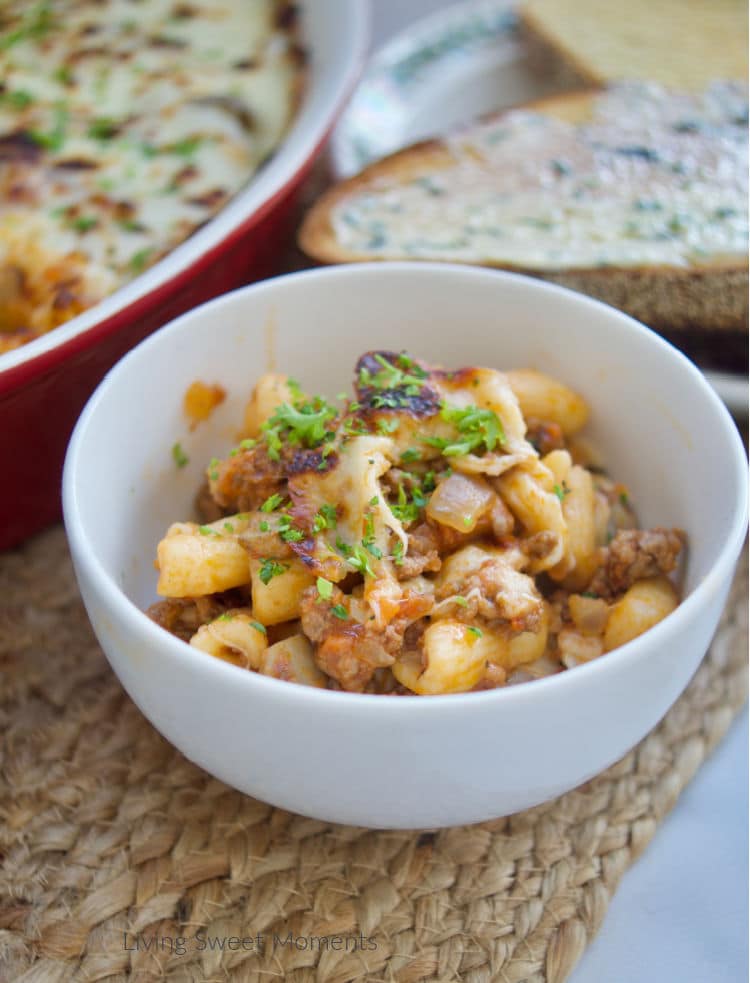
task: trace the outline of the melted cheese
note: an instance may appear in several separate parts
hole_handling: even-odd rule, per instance
[[[0,35],[0,62],[4,87],[0,97],[0,262],[17,264],[24,275],[33,274],[21,244],[29,229],[47,254],[60,260],[77,253],[85,259],[90,288],[81,300],[85,307],[141,272],[203,224],[242,187],[280,142],[294,110],[300,74],[292,30],[282,25],[283,4],[270,0],[221,0],[217,2],[60,0],[54,3],[13,0],[4,4]],[[35,323],[35,331],[55,326]]]
[[[446,141],[454,163],[404,182],[396,171],[372,181],[341,200],[331,217],[338,244],[356,257],[441,258],[545,270],[664,264],[678,268],[747,255],[747,98],[740,83],[716,84],[701,95],[675,94],[645,83],[622,83],[594,100],[592,120],[577,125],[521,109],[469,128]]]

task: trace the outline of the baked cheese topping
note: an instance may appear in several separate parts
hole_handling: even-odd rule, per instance
[[[294,7],[279,0],[103,0],[5,0],[0,17],[0,270],[0,352],[67,319],[147,268],[214,215],[225,202],[238,191],[278,145],[292,116],[299,90],[301,54],[294,41]],[[45,304],[17,286],[61,265],[70,267],[67,279],[53,274]]]
[[[593,114],[586,123],[574,124],[531,111],[517,110],[465,130],[444,141],[453,162],[410,180],[383,175],[345,197],[332,212],[332,224],[338,245],[360,257],[455,259],[546,271],[650,265],[685,267],[747,255],[747,98],[740,83],[716,83],[700,95],[678,94],[649,83],[622,83],[593,100]]]

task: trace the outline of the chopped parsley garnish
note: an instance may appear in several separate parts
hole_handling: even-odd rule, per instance
[[[209,469],[208,473],[211,480],[218,480],[219,476],[219,469],[218,471],[221,462],[216,458],[214,456],[209,463]]]
[[[198,528],[199,533],[202,535],[220,535],[217,530],[214,529],[207,525],[200,525]]]
[[[131,270],[135,273],[139,273],[143,271],[147,265],[152,254],[153,250],[149,248],[145,248],[136,252],[130,259],[128,264]]]
[[[261,623],[257,621],[250,621],[249,623],[254,629],[263,634],[267,634],[266,627]]]
[[[189,137],[169,145],[168,150],[171,153],[186,157],[193,155],[200,145],[204,142],[202,138],[196,137]]]
[[[317,534],[326,529],[335,529],[337,524],[337,511],[335,506],[327,504],[323,504],[316,514],[313,520],[312,530],[313,534]]]
[[[382,354],[377,354],[373,357],[380,367],[379,371],[373,374],[366,368],[361,369],[359,375],[359,386],[371,386],[375,388],[388,390],[403,389],[406,396],[414,396],[418,395],[428,374],[407,355],[403,353],[397,356],[395,362],[389,362]]]
[[[111,117],[97,117],[91,121],[87,130],[89,138],[102,141],[112,138],[116,133],[120,125],[119,121]]]
[[[392,512],[399,521],[409,524],[417,520],[421,509],[425,507],[427,503],[427,499],[424,495],[422,489],[417,485],[412,489],[411,497],[408,496],[402,484],[399,485],[397,502],[390,506]]]
[[[185,453],[180,443],[176,442],[172,447],[171,451],[173,460],[178,468],[184,468],[189,462],[189,458]]]
[[[335,449],[335,444],[329,441],[323,448],[321,452],[321,460],[317,467],[317,471],[324,471],[328,468],[327,460],[330,455],[334,453]]]
[[[214,621],[220,622],[224,622],[232,620],[236,616],[230,612],[225,612],[218,616]]]
[[[414,448],[409,448],[400,455],[401,460],[407,463],[419,460],[420,459],[420,455],[419,451]]]
[[[560,501],[562,502],[568,494],[570,494],[571,490],[563,480],[562,485],[556,483],[553,487],[553,491]]]
[[[98,223],[98,218],[91,216],[81,216],[74,219],[71,223],[72,228],[79,232],[84,233],[95,227]]]
[[[223,526],[224,530],[230,533],[234,533],[235,530],[233,524],[227,521],[228,522],[224,522]]]
[[[69,115],[68,111],[64,104],[58,102],[54,109],[54,120],[52,129],[48,132],[31,131],[29,134],[35,143],[47,150],[54,152],[59,151],[64,145]]]
[[[627,492],[624,491],[619,493],[619,499],[620,503],[624,506],[628,506],[629,502],[629,497]]]
[[[316,581],[316,586],[319,597],[324,600],[327,600],[331,598],[333,590],[333,583],[322,577],[318,577]]]
[[[580,596],[590,599],[599,599],[599,595],[597,593],[588,591],[583,591]]]
[[[34,102],[34,98],[27,90],[15,90],[0,95],[0,101],[8,105],[15,110],[22,110],[26,108]]]
[[[352,416],[348,416],[341,422],[341,430],[348,436],[368,435],[369,431],[362,421]]]
[[[275,511],[282,503],[284,499],[281,494],[276,493],[270,496],[264,501],[260,507],[260,512],[269,513]]]
[[[412,491],[412,501],[419,509],[424,508],[427,504],[428,500],[422,493],[423,489],[416,485]]]
[[[259,528],[260,532],[268,532],[270,528],[269,522],[263,519],[259,524]]]
[[[288,569],[286,565],[276,560],[270,558],[266,558],[261,561],[261,566],[259,572],[259,578],[264,585],[268,585],[273,578],[284,573]]]
[[[6,50],[23,41],[30,40],[44,36],[53,27],[52,3],[48,0],[44,0],[32,8],[21,25],[10,33],[0,37],[0,51]]]
[[[483,635],[482,631],[478,627],[470,626],[467,630],[467,632],[480,639]]]
[[[558,159],[553,159],[551,162],[552,167],[556,174],[560,176],[565,176],[571,174],[572,170],[570,166],[566,161]]]
[[[399,420],[395,418],[380,418],[377,420],[376,427],[378,433],[386,435],[395,432],[399,426]]]
[[[372,539],[368,539],[361,542],[363,546],[371,555],[377,559],[381,559],[383,554],[381,549],[376,545]]]
[[[394,563],[395,565],[399,566],[403,565],[404,559],[404,546],[402,541],[398,540],[394,545],[392,554]]]
[[[273,414],[262,426],[268,449],[268,455],[271,460],[279,460],[284,441],[293,445],[299,445],[312,449],[333,438],[334,432],[328,429],[328,425],[337,415],[335,408],[331,406],[321,397],[316,397],[310,401],[298,402],[293,406],[288,403],[283,403],[277,407]]]
[[[500,420],[494,411],[473,406],[462,408],[443,405],[440,415],[443,420],[454,425],[459,435],[459,440],[437,437],[424,438],[425,442],[440,449],[444,456],[461,456],[472,453],[490,452],[505,441],[504,429]]]
[[[351,547],[338,537],[336,541],[336,546],[340,553],[346,558],[346,562],[350,565],[352,569],[361,573],[366,576],[368,575],[374,577],[375,574],[370,564],[369,550],[363,545],[359,545]]]
[[[69,65],[63,65],[57,68],[53,74],[54,79],[64,85],[69,85],[73,80],[73,75]]]
[[[455,603],[462,607],[467,607],[468,603],[467,599],[461,595],[455,595],[452,599]]]
[[[279,519],[278,527],[280,538],[286,542],[302,542],[306,537],[305,532],[292,526],[292,517],[288,514],[282,514]]]
[[[348,620],[348,613],[345,607],[341,604],[337,604],[331,608],[331,613],[337,618],[341,620]]]
[[[125,218],[117,220],[117,226],[127,232],[138,232],[144,230],[145,227],[140,224],[139,222],[132,219]]]
[[[410,391],[410,386],[402,391],[382,391],[371,398],[370,405],[375,409],[399,409],[408,407],[409,403],[409,397],[418,394]]]

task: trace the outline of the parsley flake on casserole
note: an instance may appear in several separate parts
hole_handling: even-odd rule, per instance
[[[4,0],[0,12],[0,354],[70,319],[146,269],[210,219],[249,179],[282,139],[298,100],[303,59],[295,41],[295,8],[282,0],[39,0]]]

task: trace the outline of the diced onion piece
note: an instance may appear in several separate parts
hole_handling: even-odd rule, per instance
[[[561,662],[568,668],[572,668],[578,665],[589,661],[600,656],[604,650],[604,644],[600,637],[585,635],[575,629],[565,628],[559,634],[557,639]]]
[[[576,628],[585,635],[600,635],[604,632],[609,614],[609,605],[602,599],[573,594],[569,597],[568,604],[571,617]]]
[[[495,495],[487,482],[480,478],[454,473],[438,484],[429,501],[426,510],[428,517],[441,524],[463,533],[470,532],[475,528],[479,519],[491,511]]]
[[[263,654],[267,647],[267,641],[263,626],[256,622],[248,613],[237,610],[229,612],[206,625],[201,626],[196,634],[190,640],[191,645],[213,656],[241,667],[255,670],[259,668]]]
[[[327,681],[325,674],[315,664],[312,645],[304,635],[296,634],[274,644],[265,651],[260,669],[261,673],[275,678],[324,689]]]
[[[397,681],[402,685],[413,692],[419,692],[418,687],[419,678],[423,671],[423,667],[421,658],[419,654],[414,652],[410,652],[402,655],[396,660],[391,668],[393,674]]]
[[[508,684],[514,684],[518,683],[546,677],[560,672],[562,668],[559,662],[548,653],[531,663],[527,663],[508,676]]]
[[[401,582],[401,586],[404,593],[412,592],[421,595],[430,595],[434,594],[435,588],[434,582],[428,578],[420,575],[414,577]]]
[[[513,514],[500,497],[496,495],[492,504],[490,515],[491,526],[494,537],[499,540],[511,535],[514,529],[515,521]]]

